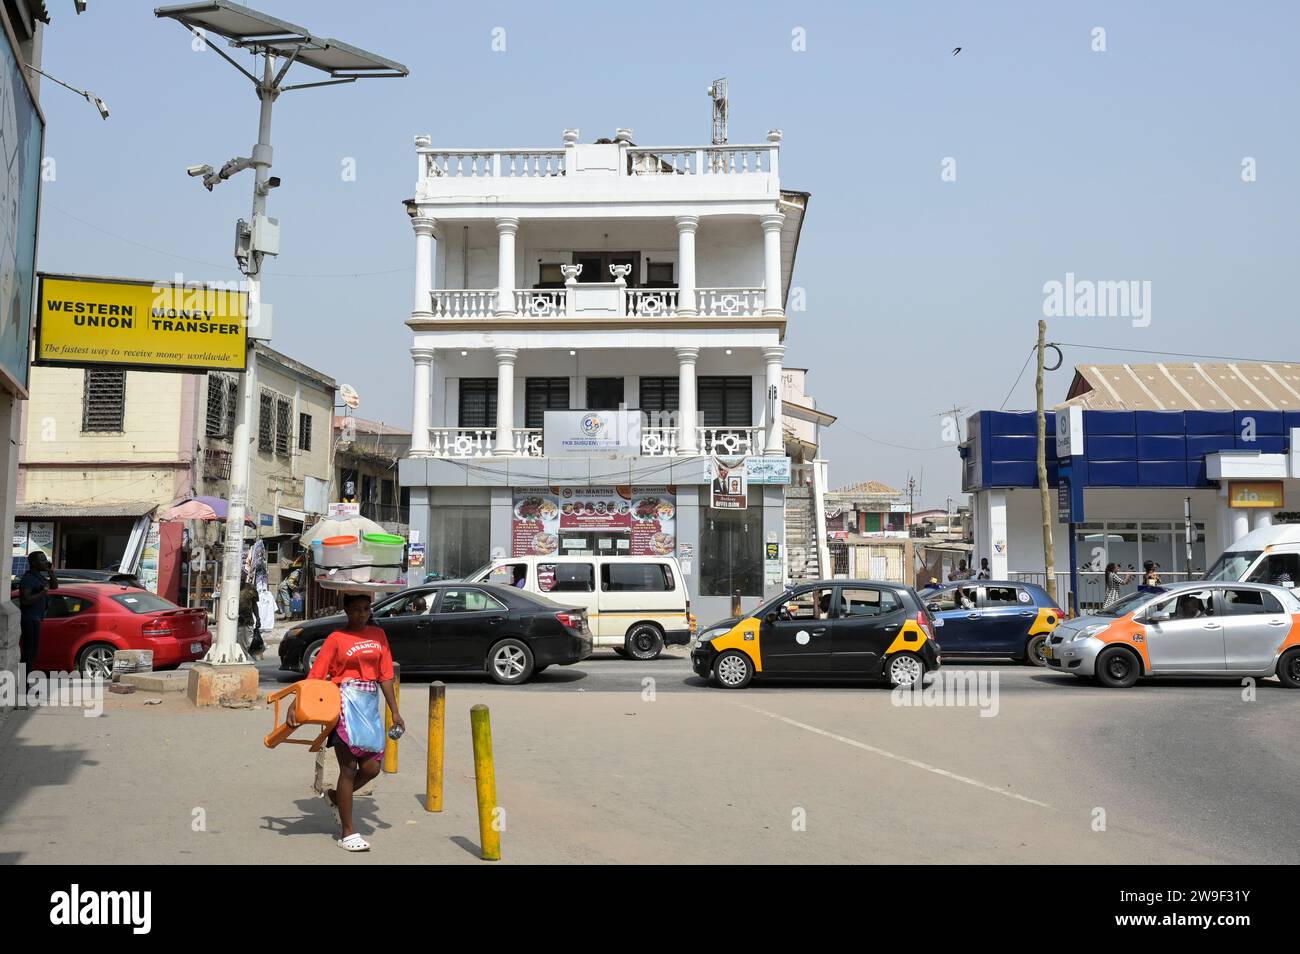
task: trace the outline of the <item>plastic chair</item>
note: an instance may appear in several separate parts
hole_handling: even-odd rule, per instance
[[[305,679],[267,697],[267,703],[275,702],[274,729],[263,739],[266,747],[273,748],[284,742],[308,745],[311,752],[318,752],[339,720],[341,709],[341,696],[338,686],[327,680]],[[297,728],[304,725],[316,725],[322,727],[319,735],[314,740],[289,738]],[[284,723],[280,721],[281,700],[287,696],[294,696],[287,708]]]

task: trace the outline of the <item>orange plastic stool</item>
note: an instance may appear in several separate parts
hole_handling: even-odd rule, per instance
[[[284,742],[307,745],[313,753],[319,751],[339,720],[341,709],[341,696],[338,686],[327,680],[305,679],[267,697],[267,702],[275,703],[274,728],[263,740],[267,748],[273,748]],[[289,738],[293,732],[302,725],[315,725],[323,727],[320,733],[314,740]],[[284,723],[280,722],[280,702],[286,695],[295,697],[289,704]],[[294,721],[289,721],[290,711]]]

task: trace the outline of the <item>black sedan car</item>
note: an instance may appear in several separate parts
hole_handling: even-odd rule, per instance
[[[422,585],[382,599],[372,608],[372,622],[384,629],[395,661],[405,673],[486,672],[497,682],[508,685],[522,683],[551,665],[571,665],[591,655],[592,641],[585,611],[499,584],[446,581]],[[290,629],[280,645],[281,669],[307,673],[329,634],[347,623],[345,616],[339,615],[305,622]]]

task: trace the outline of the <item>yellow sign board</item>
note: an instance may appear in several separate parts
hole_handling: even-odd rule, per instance
[[[1229,481],[1229,507],[1234,508],[1250,508],[1279,509],[1283,507],[1283,485],[1281,481]]]
[[[244,371],[246,364],[248,298],[235,282],[226,288],[219,284],[190,284],[139,281],[81,276],[41,274],[38,298],[35,365],[104,366],[181,371],[215,370]]]

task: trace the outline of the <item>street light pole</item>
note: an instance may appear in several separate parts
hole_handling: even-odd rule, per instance
[[[250,336],[240,402],[232,442],[231,474],[220,587],[222,608],[217,621],[217,634],[204,661],[220,664],[249,662],[237,638],[245,518],[247,513],[254,455],[252,451],[253,429],[257,389],[257,361],[256,340]],[[270,142],[272,107],[277,94],[274,85],[274,57],[268,52],[264,57],[262,81],[258,85],[260,104],[258,140],[251,157],[255,175],[251,222],[256,223],[265,212],[267,187],[272,154]],[[250,249],[247,269],[248,319],[255,326],[260,316],[262,251]]]

